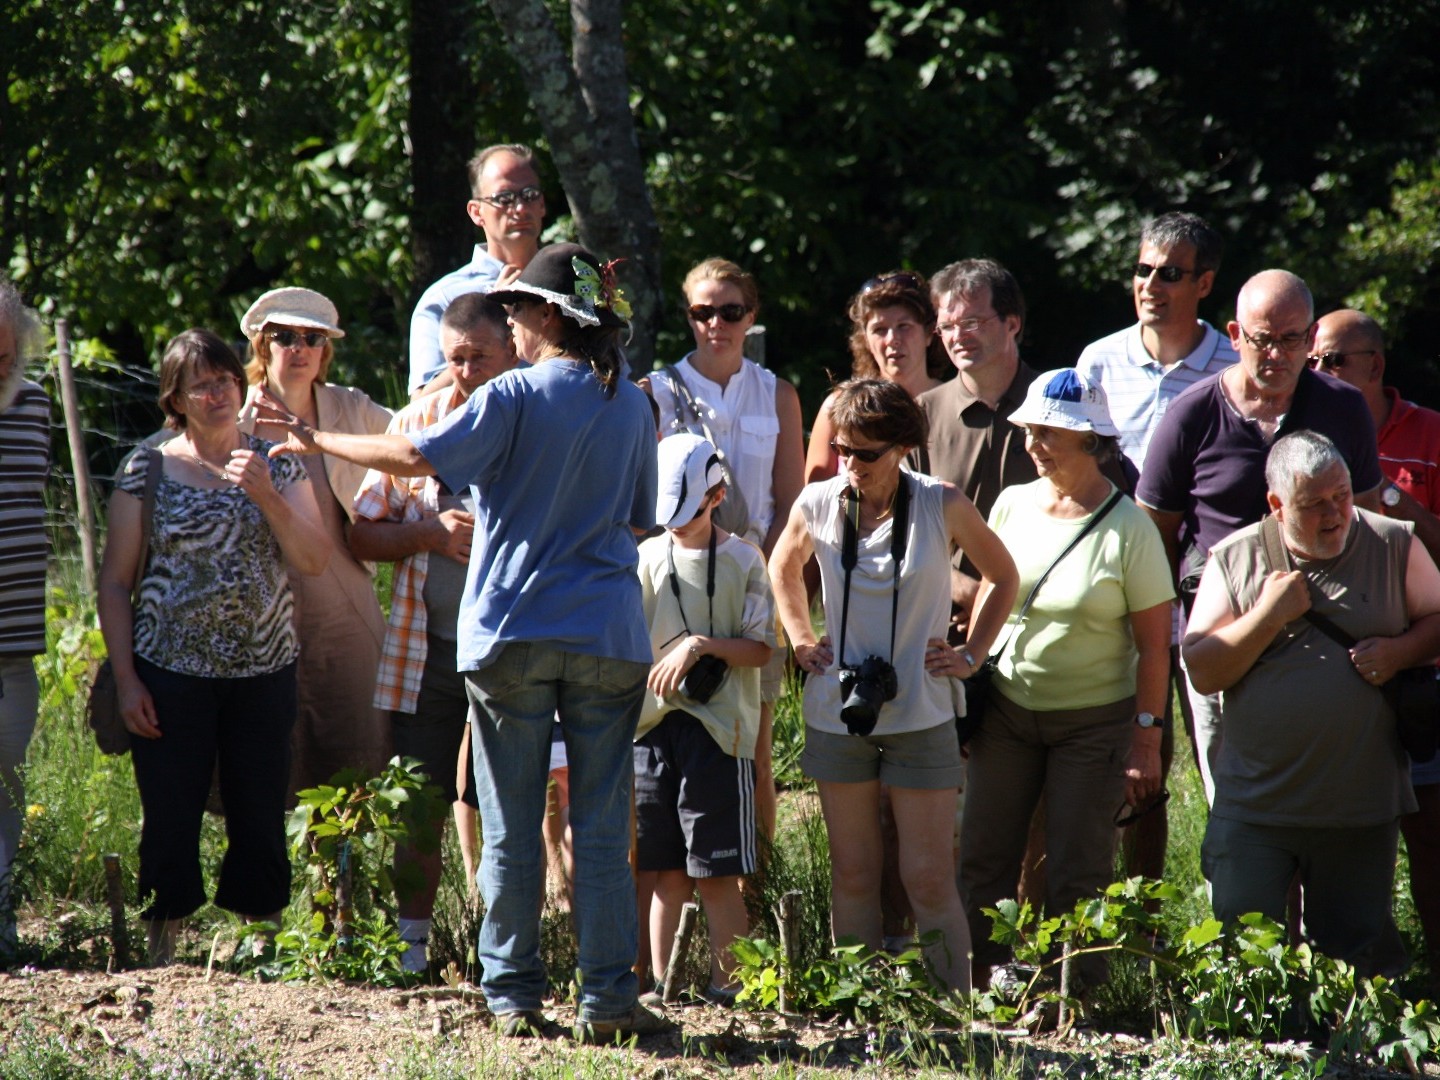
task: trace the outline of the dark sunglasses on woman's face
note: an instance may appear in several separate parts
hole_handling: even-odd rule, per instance
[[[310,331],[302,333],[288,329],[268,330],[268,339],[284,348],[297,348],[303,341],[304,347],[315,348],[320,347],[325,341],[328,335],[318,331]]]
[[[878,448],[870,449],[860,449],[849,446],[837,440],[831,440],[830,446],[837,456],[851,458],[867,464],[873,464],[894,447],[895,443],[890,443]]]
[[[687,314],[690,319],[698,323],[707,323],[717,315],[727,323],[739,323],[750,311],[748,306],[738,303],[732,303],[717,306],[707,305],[694,305],[687,308]]]

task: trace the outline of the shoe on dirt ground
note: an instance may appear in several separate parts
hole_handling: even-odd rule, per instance
[[[575,1040],[582,1043],[605,1044],[614,1042],[617,1036],[622,1039],[672,1033],[679,1028],[674,1022],[663,1016],[653,1012],[637,1002],[626,1016],[607,1020],[589,1020],[577,1019],[573,1032]]]
[[[517,1038],[540,1037],[544,1035],[549,1022],[541,1010],[519,1010],[496,1014],[496,1025],[503,1036]]]

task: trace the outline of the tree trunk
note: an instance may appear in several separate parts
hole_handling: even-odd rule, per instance
[[[621,0],[571,0],[572,49],[569,55],[543,0],[488,0],[520,69],[547,140],[577,226],[580,241],[600,259],[625,258],[619,273],[634,307],[634,336],[627,353],[636,375],[648,371],[653,363],[661,290],[659,232],[649,194],[629,102],[629,86],[622,33]]]
[[[476,79],[472,60],[478,10],[474,4],[449,0],[410,0],[410,168],[413,192],[411,219],[411,250],[413,266],[412,305],[426,286],[469,260],[476,234],[463,209],[469,193],[465,167],[476,148],[473,143],[477,117]]]

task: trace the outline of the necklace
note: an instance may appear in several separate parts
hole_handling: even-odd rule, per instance
[[[193,442],[190,442],[190,457],[204,473],[214,479],[227,483],[232,483],[223,470],[218,470],[213,466],[200,457]]]

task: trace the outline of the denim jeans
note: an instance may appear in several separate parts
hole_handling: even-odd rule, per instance
[[[486,907],[478,945],[484,991],[493,1013],[539,1009],[546,992],[546,975],[539,951],[539,924],[545,867],[541,830],[545,808],[552,724],[558,713],[567,749],[570,771],[570,816],[576,864],[574,918],[581,982],[578,1015],[582,1022],[618,1019],[628,1014],[636,1002],[637,915],[634,886],[628,860],[633,773],[632,744],[650,665],[569,652],[548,643],[508,643],[489,667],[465,673],[471,709],[473,755],[484,846],[477,880]]]

